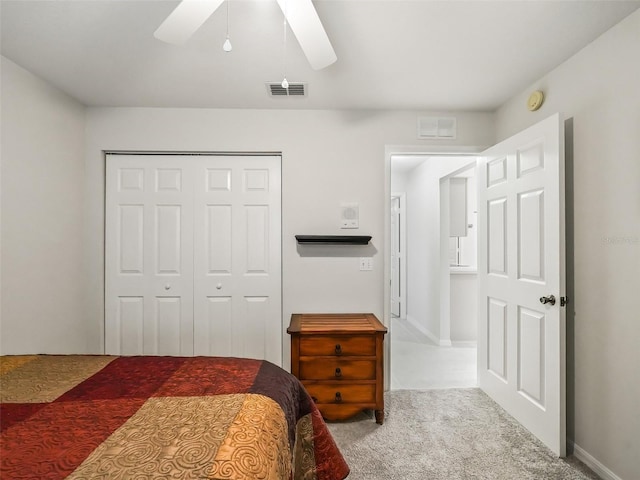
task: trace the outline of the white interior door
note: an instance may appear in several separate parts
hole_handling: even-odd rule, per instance
[[[564,138],[561,117],[557,114],[494,146],[482,154],[479,166],[478,193],[479,234],[478,238],[479,320],[478,345],[478,383],[482,389],[559,456],[565,456],[565,312],[560,303],[565,294],[564,193]],[[555,304],[540,302],[551,294],[555,297]]]
[[[167,155],[107,155],[105,277],[105,350],[107,354],[208,355],[254,357],[282,364],[280,183],[280,157],[264,156]]]
[[[246,357],[265,359],[281,365],[282,351],[281,294],[280,202],[280,157],[212,157],[204,156],[199,158],[196,175],[195,202],[195,354]]]
[[[190,185],[193,181],[192,170],[186,162],[178,162],[171,157],[108,155],[107,162],[105,252],[105,352],[109,354],[130,355],[193,355],[193,193]]]

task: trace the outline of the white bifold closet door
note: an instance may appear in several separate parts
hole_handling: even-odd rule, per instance
[[[105,353],[120,355],[210,355],[246,357],[266,359],[280,365],[282,361],[281,278],[281,193],[279,156],[143,155],[108,154],[106,164],[105,313]]]

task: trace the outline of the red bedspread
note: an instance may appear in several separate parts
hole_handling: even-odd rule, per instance
[[[343,480],[349,471],[316,407],[296,378],[269,362],[245,359],[200,357],[31,356],[27,357],[2,357],[0,398],[1,402],[0,475],[1,479],[124,479],[275,479]]]

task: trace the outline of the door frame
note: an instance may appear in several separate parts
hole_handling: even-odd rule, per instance
[[[493,146],[473,147],[443,147],[423,146],[417,147],[411,146],[385,145],[385,190],[384,194],[385,204],[391,193],[391,157],[398,154],[435,155],[453,155],[457,154],[466,155],[474,155],[481,157],[484,152]],[[389,338],[392,332],[390,306],[390,216],[385,214],[385,242],[383,295],[384,305],[384,323],[389,329]],[[391,363],[392,359],[391,340],[385,343],[385,389],[390,389]],[[560,155],[567,155],[566,139],[562,136],[560,148]],[[560,135],[566,135],[567,128],[566,119],[560,122]],[[563,189],[566,182],[564,169],[561,168],[559,182]],[[564,384],[560,387],[567,390],[567,382],[566,369],[561,380]],[[567,397],[565,396],[560,407],[566,414],[567,404]],[[559,226],[563,233],[566,228],[566,216]],[[560,446],[561,456],[566,447],[566,443]],[[566,355],[566,342],[560,355]],[[561,208],[566,208],[566,203],[561,198]],[[560,263],[560,269],[566,268],[565,263]],[[566,424],[560,425],[561,429],[566,428]],[[563,237],[566,246],[567,238]],[[564,343],[568,339],[564,336]],[[566,290],[570,289],[567,283]]]
[[[442,146],[432,145],[428,146],[422,145],[392,145],[385,145],[384,160],[384,205],[387,205],[392,193],[391,188],[391,156],[400,155],[468,156],[476,155],[486,150],[489,146]],[[388,329],[389,333],[384,344],[384,390],[390,390],[391,364],[392,359],[391,344],[391,337],[393,333],[393,328],[391,322],[390,282],[391,278],[391,228],[390,215],[385,213],[384,218],[384,248],[383,295],[383,323]]]
[[[283,204],[282,200],[283,184],[282,168],[284,153],[280,151],[213,151],[163,150],[159,151],[147,150],[137,150],[103,149],[101,153],[102,161],[103,185],[106,185],[106,167],[108,155],[132,155],[151,156],[160,155],[205,156],[231,156],[280,157],[279,171],[280,181],[280,210],[277,212],[280,218],[280,243],[279,247],[280,253],[280,273],[279,292],[280,300],[281,356],[281,365],[285,366],[285,361],[288,356],[288,349],[286,327],[284,316],[284,288],[283,235]],[[106,214],[102,219],[102,266],[102,291],[101,340],[103,352],[105,351],[106,331],[106,271],[104,267],[106,260]],[[103,214],[106,208],[106,187],[102,192]]]
[[[392,193],[390,198],[392,200],[396,198],[399,200],[399,219],[398,226],[400,261],[400,272],[398,279],[400,286],[399,302],[400,304],[400,318],[406,317],[406,306],[407,298],[406,294],[407,278],[407,261],[406,216],[406,192],[400,193]],[[393,282],[391,278],[389,282]]]

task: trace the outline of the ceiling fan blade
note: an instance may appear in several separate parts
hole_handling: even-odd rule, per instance
[[[165,42],[176,45],[184,45],[187,41],[222,3],[225,0],[182,0],[169,16],[165,20],[154,33],[155,37]]]
[[[311,66],[315,70],[319,70],[328,66],[336,61],[337,57],[315,8],[311,0],[276,0],[283,12],[292,31],[296,37]]]

